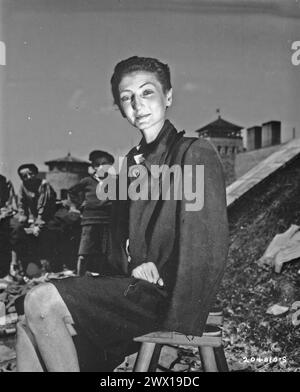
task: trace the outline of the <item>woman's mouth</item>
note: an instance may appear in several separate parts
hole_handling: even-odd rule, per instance
[[[143,120],[149,117],[150,115],[151,114],[146,114],[144,115],[138,115],[136,116],[136,120],[139,121]]]

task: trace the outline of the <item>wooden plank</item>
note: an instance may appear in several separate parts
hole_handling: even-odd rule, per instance
[[[158,343],[176,345],[193,346],[197,347],[199,346],[203,346],[220,347],[222,344],[222,339],[221,335],[219,336],[204,336],[198,337],[189,335],[185,335],[174,332],[168,332],[159,331],[148,334],[133,339],[135,340],[133,341],[140,342]]]

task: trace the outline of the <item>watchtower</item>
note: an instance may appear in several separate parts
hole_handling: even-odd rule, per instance
[[[60,199],[65,199],[67,194],[67,190],[72,186],[76,184],[84,177],[88,175],[88,167],[91,163],[75,158],[70,153],[65,157],[56,159],[45,162],[45,164],[49,167],[49,171],[46,174],[46,178],[51,185],[54,189]]]
[[[228,185],[233,182],[234,182],[236,178],[235,173],[235,160],[236,154],[242,150],[242,140],[241,131],[243,127],[237,125],[227,121],[221,118],[220,111],[221,110],[217,109],[218,117],[216,120],[199,129],[194,132],[198,133],[199,137],[205,138],[209,140],[214,144],[218,151],[222,160],[224,166],[226,185]]]

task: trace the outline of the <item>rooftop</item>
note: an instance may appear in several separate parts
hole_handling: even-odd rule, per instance
[[[46,165],[48,165],[56,163],[79,163],[89,165],[89,162],[76,158],[71,155],[71,153],[68,153],[67,156],[64,157],[51,160],[45,162]]]
[[[194,132],[201,133],[202,133],[206,131],[210,132],[211,131],[219,133],[220,132],[229,132],[227,131],[239,132],[244,128],[238,125],[237,125],[225,120],[219,115],[217,119],[218,120],[216,120],[197,130]]]

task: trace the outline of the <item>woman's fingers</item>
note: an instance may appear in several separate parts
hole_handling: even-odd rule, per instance
[[[160,278],[156,265],[153,263],[146,263],[148,264],[147,269],[148,267],[149,274],[151,277],[151,281],[156,284],[159,278]]]
[[[142,279],[147,281],[151,283],[158,284],[161,286],[164,284],[162,279],[160,278],[159,273],[155,264],[151,262],[147,262],[149,263],[144,263],[137,267],[132,271],[132,276],[133,276],[138,279]]]
[[[138,279],[147,280],[148,280],[146,275],[142,267],[143,266],[139,266],[135,268],[132,272],[132,276]]]
[[[139,267],[136,267],[132,272],[132,276],[135,278],[140,279],[142,279],[141,270]]]

